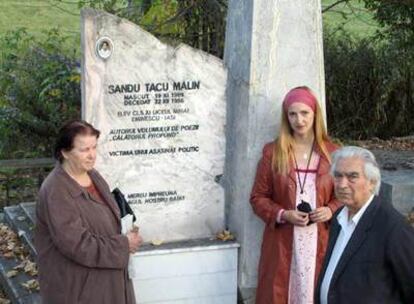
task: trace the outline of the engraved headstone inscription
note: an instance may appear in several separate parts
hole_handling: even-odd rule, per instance
[[[184,45],[173,47],[163,43],[150,34],[134,24],[104,12],[87,9],[82,11],[82,112],[84,117],[101,131],[96,168],[102,173],[112,188],[119,187],[125,194],[137,216],[143,237],[148,240],[153,239],[168,241],[209,237],[224,227],[224,191],[219,181],[224,169],[226,108],[225,101],[226,71],[220,59]]]

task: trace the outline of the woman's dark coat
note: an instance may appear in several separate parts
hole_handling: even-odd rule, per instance
[[[135,299],[132,284],[127,275],[127,268],[129,256],[128,239],[120,233],[120,218],[118,209],[107,184],[97,171],[93,170],[88,173],[106,203],[99,202],[90,197],[87,191],[71,178],[58,163],[43,183],[39,193],[39,200],[36,210],[37,223],[35,233],[35,245],[38,255],[40,292],[44,304],[135,304]]]

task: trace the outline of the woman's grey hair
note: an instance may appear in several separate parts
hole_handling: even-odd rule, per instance
[[[376,183],[374,191],[374,194],[378,195],[379,193],[381,182],[381,175],[380,170],[373,153],[366,149],[360,147],[352,146],[346,146],[334,152],[332,155],[331,175],[333,175],[336,170],[336,167],[339,160],[346,158],[351,158],[355,157],[360,159],[364,161],[364,173],[368,180],[373,181]]]

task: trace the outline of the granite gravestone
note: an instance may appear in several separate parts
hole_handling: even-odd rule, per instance
[[[119,187],[125,194],[137,216],[142,235],[146,241],[153,240],[171,241],[209,237],[224,228],[224,191],[219,182],[224,169],[226,108],[225,101],[226,71],[221,61],[212,56],[184,45],[175,48],[162,43],[153,36],[132,23],[101,11],[87,9],[82,11],[82,109],[83,117],[101,131],[96,168],[101,172],[112,188]]]

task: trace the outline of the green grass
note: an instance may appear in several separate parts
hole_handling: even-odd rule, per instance
[[[80,11],[75,0],[70,0],[64,1],[64,3],[53,0],[0,0],[0,35],[4,34],[8,31],[14,30],[22,27],[27,29],[28,33],[38,36],[42,35],[42,32],[54,28],[59,28],[62,34],[70,36],[67,42],[68,47],[75,45],[80,49]]]
[[[372,13],[367,10],[359,0],[352,0],[349,5],[343,3],[336,6],[323,14],[324,30],[336,31],[341,28],[343,29],[353,37],[357,39],[367,37],[374,35],[379,26],[374,19]],[[325,8],[334,3],[338,0],[322,0],[322,8]]]
[[[43,31],[53,28],[59,28],[62,34],[69,35],[72,43],[80,44],[80,10],[78,7],[78,0],[0,0],[0,35],[17,28],[26,28],[28,32],[36,36],[41,36]],[[144,22],[149,24],[153,19],[158,21],[163,19],[172,14],[176,5],[171,4],[172,1],[165,1],[165,4],[170,3],[169,5],[162,5],[163,0],[153,1],[153,7]],[[125,0],[117,0],[120,7],[125,6]]]
[[[20,27],[26,28],[28,32],[36,36],[41,36],[43,31],[53,28],[59,28],[61,33],[70,37],[67,42],[68,49],[74,46],[79,50],[80,48],[80,9],[78,8],[76,0],[67,0],[63,1],[51,0],[0,0],[0,35]],[[351,6],[341,4],[323,14],[323,19],[325,30],[329,29],[333,30],[342,28],[351,34],[354,38],[360,38],[373,35],[377,28],[377,24],[372,18],[372,14],[365,9],[362,3],[358,0],[351,0]],[[335,2],[337,0],[322,0],[322,7],[326,7]]]

